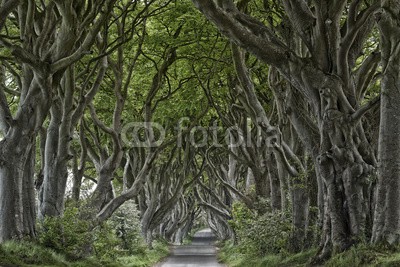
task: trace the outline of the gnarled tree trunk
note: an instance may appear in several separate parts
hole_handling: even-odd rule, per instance
[[[396,245],[400,243],[400,136],[400,48],[400,30],[399,26],[400,22],[400,3],[397,1],[392,1],[382,0],[382,8],[378,16],[378,23],[381,35],[382,65],[383,75],[381,85],[381,118],[379,140],[378,186],[373,229],[372,242],[377,243],[384,243],[392,245]]]

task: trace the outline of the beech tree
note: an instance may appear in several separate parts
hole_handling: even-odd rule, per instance
[[[371,64],[379,60],[379,54],[373,53],[363,61],[361,66],[356,66],[356,61],[364,51],[363,44],[370,33],[374,22],[372,14],[379,6],[379,1],[353,1],[349,4],[345,1],[321,1],[310,3],[303,1],[283,1],[282,5],[276,4],[285,11],[277,22],[274,18],[264,18],[266,23],[270,22],[270,26],[243,12],[239,11],[232,1],[193,1],[195,6],[233,42],[250,52],[264,62],[276,68],[291,85],[294,90],[307,100],[311,111],[308,121],[312,125],[316,122],[318,137],[316,153],[314,147],[307,147],[313,158],[319,177],[323,182],[323,188],[319,188],[324,196],[324,227],[319,257],[321,260],[329,256],[333,248],[337,251],[344,250],[354,243],[364,238],[366,223],[366,213],[365,201],[370,198],[363,189],[376,165],[374,149],[366,137],[363,125],[360,120],[366,112],[379,103],[378,98],[373,98],[365,104],[365,90],[371,82],[371,73],[376,71],[377,64]],[[271,135],[277,135],[275,140],[282,140],[277,133],[273,133],[273,128],[264,122],[259,124]],[[304,135],[304,129],[309,126],[304,123],[293,125],[300,136]],[[269,0],[261,3],[266,10],[271,6]],[[277,149],[285,145],[278,141],[275,145]],[[239,3],[246,4],[248,0]]]
[[[50,110],[50,121],[45,140],[46,144],[42,152],[44,156],[43,165],[43,177],[40,181],[40,202],[39,217],[52,216],[58,216],[63,213],[64,206],[65,190],[68,177],[68,164],[73,154],[70,147],[76,127],[83,118],[86,108],[92,108],[93,99],[100,90],[109,68],[113,71],[115,78],[114,88],[116,96],[119,100],[117,108],[122,111],[126,93],[129,83],[125,85],[121,83],[124,76],[124,69],[122,65],[122,54],[123,44],[131,40],[136,32],[136,26],[143,18],[142,14],[148,9],[152,2],[141,7],[135,2],[114,4],[109,17],[115,19],[110,23],[106,22],[104,27],[97,34],[96,43],[92,50],[92,59],[87,62],[80,62],[70,66],[64,76],[60,85],[61,89],[54,97],[54,101]],[[131,77],[133,68],[140,52],[133,51],[134,55],[126,75]],[[115,41],[108,33],[114,30],[118,33]],[[117,50],[117,61],[108,55]],[[139,41],[137,50],[140,51],[141,41]],[[78,68],[87,63],[89,67]],[[100,168],[100,162],[96,162],[96,167]],[[128,22],[128,16],[133,16]],[[93,55],[96,50],[98,55]],[[123,11],[118,12],[118,8]],[[116,114],[116,119],[120,120]]]
[[[399,177],[400,173],[399,166],[399,111],[400,107],[399,98],[399,91],[400,73],[399,69],[400,59],[400,52],[398,45],[400,38],[399,19],[398,14],[400,14],[400,4],[395,1],[381,1],[381,10],[376,14],[380,33],[382,60],[381,103],[379,141],[379,154],[378,175],[379,179],[377,191],[377,199],[375,209],[375,214],[372,241],[375,243],[384,243],[392,245],[396,245],[400,242],[399,235],[399,222],[400,218],[399,209]]]
[[[107,18],[115,1],[108,1],[72,2],[54,1],[46,4],[35,1],[25,1],[16,6],[2,5],[5,15],[9,14],[10,23],[3,22],[5,34],[0,39],[0,44],[8,50],[14,62],[7,65],[6,72],[11,74],[12,79],[16,81],[14,88],[7,88],[7,83],[3,83],[1,91],[1,118],[2,132],[4,137],[1,142],[0,193],[1,197],[0,206],[0,242],[14,237],[35,236],[35,207],[33,182],[35,155],[35,139],[51,108],[53,97],[60,89],[60,82],[70,66],[87,54],[90,50],[100,29]],[[17,95],[19,104],[17,110],[9,110],[4,89],[9,89]],[[3,1],[4,4],[16,4],[16,1]]]

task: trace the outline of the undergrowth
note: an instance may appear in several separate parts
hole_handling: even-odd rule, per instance
[[[153,250],[145,249],[139,254],[133,254],[129,256],[124,256],[113,258],[99,258],[95,256],[92,256],[78,260],[71,260],[68,256],[64,254],[45,247],[35,242],[27,241],[9,241],[0,245],[0,266],[9,267],[41,267],[45,266],[52,267],[96,267],[100,266],[111,267],[142,267],[151,266],[157,262],[162,258],[168,255],[169,251],[168,244],[164,242],[158,241],[155,242]]]
[[[231,267],[291,267],[310,266],[310,260],[317,254],[317,249],[311,249],[295,254],[285,253],[271,254],[261,257],[253,253],[249,253],[247,250],[243,250],[240,246],[233,245],[232,241],[228,241],[220,244],[220,249],[218,255],[219,260]],[[400,266],[400,250],[395,250],[382,247],[375,247],[363,244],[361,244],[350,249],[342,253],[337,254],[331,257],[328,261],[323,264],[324,267],[369,267],[395,267]]]
[[[110,219],[94,228],[89,228],[89,222],[80,218],[79,209],[73,206],[68,206],[62,217],[47,217],[39,223],[37,238],[32,241],[9,241],[0,245],[0,266],[12,267],[37,266],[52,266],[95,267],[102,266],[141,267],[150,266],[169,254],[169,248],[167,243],[161,240],[156,240],[153,244],[153,249],[149,250],[140,233],[140,222],[136,205],[132,202],[126,202]]]

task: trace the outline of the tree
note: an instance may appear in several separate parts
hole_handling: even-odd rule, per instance
[[[376,200],[374,224],[372,238],[372,242],[377,243],[384,243],[392,245],[396,245],[400,243],[399,229],[400,215],[399,210],[400,196],[399,192],[400,174],[399,163],[400,155],[400,146],[399,142],[400,122],[399,114],[400,110],[399,94],[400,78],[400,50],[398,44],[400,40],[399,17],[395,14],[400,14],[400,4],[395,1],[381,1],[381,8],[377,16],[378,23],[381,41],[381,49],[382,57],[381,61],[382,69],[381,94],[381,114],[379,138],[379,154],[377,200]]]
[[[2,99],[1,103],[2,107],[1,125],[4,138],[1,142],[0,193],[1,197],[0,208],[1,217],[0,236],[0,242],[16,237],[29,236],[35,236],[34,188],[33,184],[35,149],[35,139],[51,108],[53,96],[57,94],[63,76],[69,66],[83,57],[91,48],[99,31],[107,17],[115,0],[95,1],[93,5],[82,2],[73,2],[53,1],[47,4],[34,1],[22,2],[18,7],[17,11],[13,11],[13,16],[9,15],[11,22],[2,31],[6,33],[0,39],[0,44],[12,55],[11,64],[4,63],[16,85],[13,89],[3,83],[1,90]],[[10,109],[7,103],[4,91],[17,93],[19,104],[15,111]],[[11,66],[15,63],[17,67],[17,71]],[[12,4],[16,1],[7,1]],[[15,37],[15,31],[19,36]]]
[[[363,125],[360,121],[363,115],[378,103],[378,99],[372,99],[367,104],[362,105],[365,98],[365,82],[370,83],[369,74],[375,72],[377,65],[368,63],[377,61],[380,57],[372,54],[364,60],[361,66],[356,66],[356,61],[364,50],[363,44],[370,33],[373,25],[373,12],[380,6],[377,1],[369,2],[353,1],[349,4],[345,1],[320,1],[309,4],[303,1],[283,1],[281,5],[276,5],[284,11],[279,19],[270,16],[265,20],[269,27],[255,18],[238,10],[232,1],[193,1],[197,8],[224,33],[230,40],[253,54],[262,61],[273,66],[293,85],[291,89],[299,93],[306,99],[311,110],[308,121],[316,121],[319,134],[318,149],[307,147],[313,158],[319,177],[323,183],[322,191],[325,199],[324,227],[319,260],[323,260],[330,255],[333,247],[335,251],[342,251],[354,243],[365,238],[366,216],[365,200],[369,199],[364,189],[368,177],[376,165],[374,149],[366,138]],[[293,125],[300,136],[303,136],[302,130],[309,125]],[[262,1],[263,6],[267,9],[272,6],[269,1]],[[267,125],[259,125],[267,128],[267,132],[273,134]],[[283,146],[278,141],[277,148]],[[307,52],[302,54],[302,48]]]

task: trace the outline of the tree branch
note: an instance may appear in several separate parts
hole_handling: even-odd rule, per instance
[[[249,51],[268,64],[276,66],[280,69],[287,69],[288,55],[292,54],[290,50],[272,33],[272,31],[261,23],[238,11],[224,10],[215,5],[214,1],[210,0],[191,0],[201,12],[218,27],[221,32],[227,36],[237,44],[245,48]]]
[[[5,3],[1,6],[0,7],[0,31],[1,31],[9,14],[17,7],[18,7],[20,0],[7,0],[9,1],[5,1]]]
[[[87,35],[82,44],[74,53],[55,62],[51,66],[51,70],[53,74],[63,69],[77,61],[83,56],[88,53],[90,53],[88,50],[94,42],[97,35],[100,29],[103,25],[111,10],[116,0],[107,0],[107,3],[103,4],[106,8],[94,23],[94,24]]]
[[[10,110],[8,104],[6,96],[4,92],[0,86],[0,130],[4,136],[7,134],[8,130],[12,124],[13,122],[13,118]]]
[[[310,9],[307,5],[306,1],[302,0],[283,0],[282,2],[291,23],[296,31],[297,31],[301,38],[307,46],[310,51],[312,51],[311,33],[316,19]]]
[[[367,103],[361,107],[355,112],[351,115],[351,120],[352,122],[356,122],[361,119],[362,116],[371,109],[373,108],[380,103],[381,96],[379,95],[378,95]]]

